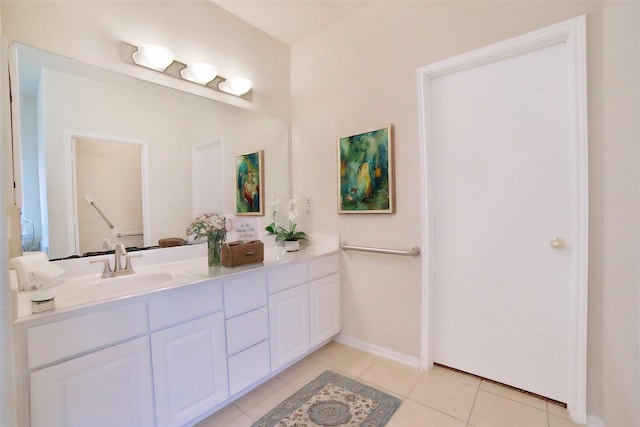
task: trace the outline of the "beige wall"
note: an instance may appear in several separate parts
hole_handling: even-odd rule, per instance
[[[604,417],[607,427],[640,426],[640,368],[639,337],[640,316],[638,309],[640,299],[639,288],[640,261],[639,247],[640,225],[640,37],[640,2],[604,2],[602,25],[603,32],[602,55],[603,85],[602,102],[603,124],[603,195],[601,202],[603,206],[603,324],[602,328],[603,346],[603,365],[602,388]]]
[[[290,110],[289,97],[289,47],[267,35],[207,0],[179,1],[45,1],[1,0],[3,32],[11,42],[16,41],[91,64],[229,103],[269,113],[280,118],[288,118]],[[134,45],[153,43],[164,45],[173,51],[181,62],[209,62],[217,66],[222,76],[240,75],[250,78],[254,83],[253,98],[250,102],[143,68],[124,61],[122,57],[122,41]]]
[[[639,426],[638,413],[638,239],[638,98],[628,96],[638,89],[638,5],[572,1],[564,2],[416,2],[382,1],[359,10],[343,20],[291,47],[293,175],[294,191],[306,193],[314,202],[313,231],[328,233],[339,229],[342,241],[370,246],[408,248],[421,245],[422,217],[416,68],[579,15],[587,14],[590,182],[590,227],[588,385],[588,413],[605,419],[607,427]],[[349,253],[343,256],[344,335],[411,357],[420,357],[421,290],[423,274],[418,260]],[[395,124],[397,213],[393,215],[337,215],[336,210],[336,137],[389,123]],[[629,58],[632,42],[636,52]]]

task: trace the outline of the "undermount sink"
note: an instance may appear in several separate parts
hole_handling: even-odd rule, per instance
[[[171,273],[159,272],[157,273],[136,273],[128,275],[116,277],[99,279],[91,283],[101,285],[106,287],[123,286],[130,286],[143,287],[152,284],[161,284],[173,280],[173,276]]]
[[[129,293],[139,292],[143,290],[157,288],[172,281],[175,277],[170,273],[158,272],[156,273],[136,273],[129,275],[117,277],[96,279],[78,283],[61,293],[58,297],[65,298],[76,298],[93,294],[103,296],[114,296],[125,295]]]

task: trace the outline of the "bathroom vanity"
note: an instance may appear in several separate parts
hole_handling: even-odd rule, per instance
[[[56,310],[34,315],[24,313],[25,302],[17,300],[19,317],[15,320],[16,360],[20,425],[36,427],[91,426],[174,426],[191,425],[254,388],[328,341],[340,332],[340,258],[336,247],[329,250],[305,250],[292,254],[274,250],[266,254],[264,263],[237,268],[206,269],[206,257],[144,267],[119,283],[119,278],[98,280],[80,275],[56,290]]]

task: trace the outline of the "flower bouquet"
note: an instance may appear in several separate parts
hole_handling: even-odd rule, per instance
[[[202,238],[207,238],[208,248],[208,262],[209,266],[217,266],[221,265],[221,247],[222,243],[226,238],[226,218],[220,214],[214,213],[205,213],[197,216],[195,220],[191,224],[186,231],[187,236],[194,235],[195,239]]]

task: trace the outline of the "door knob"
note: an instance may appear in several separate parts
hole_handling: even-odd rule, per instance
[[[562,238],[558,237],[555,237],[551,240],[550,244],[552,248],[557,249],[559,250],[564,248],[565,244],[565,242]]]

